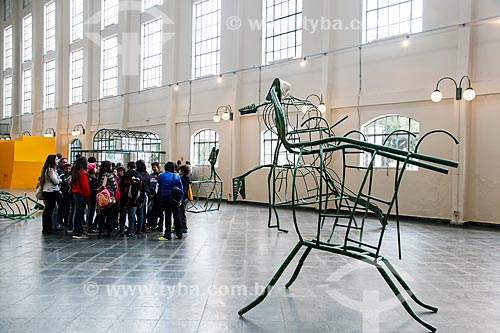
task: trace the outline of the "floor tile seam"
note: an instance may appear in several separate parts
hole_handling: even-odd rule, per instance
[[[24,325],[31,321],[31,320],[35,319],[35,317],[50,307],[50,305],[46,305],[45,307],[34,315],[23,324]],[[24,319],[23,317],[22,319]]]
[[[80,315],[75,318],[71,320],[68,324],[64,326],[60,332],[65,332],[65,330],[71,326],[71,324],[79,319],[79,317],[83,312]],[[111,328],[116,320],[115,318],[112,323],[108,328],[107,330],[109,330],[109,328]],[[90,319],[95,319],[93,318],[92,318]],[[98,319],[97,319],[95,320],[100,320]],[[88,318],[87,320],[89,320]]]

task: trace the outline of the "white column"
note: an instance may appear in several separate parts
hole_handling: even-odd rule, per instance
[[[22,91],[21,66],[22,58],[21,60],[22,28],[22,18],[20,17],[22,8],[22,1],[18,2],[12,0],[12,12],[11,19],[13,31],[12,42],[13,42],[12,59],[13,63],[12,72],[12,91],[11,95],[12,99],[12,113],[11,136],[13,138],[19,137],[21,133],[21,120],[20,118],[22,113],[21,106]]]
[[[452,213],[453,219],[452,223],[461,224],[467,221],[466,215],[465,204],[467,191],[466,184],[467,186],[468,159],[470,143],[471,109],[471,103],[463,100],[454,102],[454,118],[455,130],[454,134],[458,137],[460,143],[455,150],[454,157],[460,164],[458,168],[452,171],[453,176],[452,187],[453,194],[452,197]],[[472,72],[471,59],[471,30],[470,26],[460,27],[458,35],[457,66],[456,80],[460,80],[464,75],[468,75]],[[459,3],[459,9],[460,21],[464,22],[472,20],[472,0],[464,0]],[[468,87],[468,83],[466,79],[462,84],[463,91]],[[457,81],[458,85],[461,82]]]
[[[31,132],[32,135],[43,135],[42,120],[43,114],[42,110],[43,106],[43,48],[44,34],[43,29],[44,25],[43,16],[43,10],[44,2],[38,1],[32,1],[33,37],[32,41],[33,45],[32,54],[32,100],[33,120]]]
[[[70,1],[66,0],[56,0],[56,52],[55,56],[56,64],[56,89],[55,104],[57,115],[57,119],[55,128],[57,133],[56,140],[56,149],[58,152],[62,152],[62,147],[68,143],[68,131],[70,132],[67,114],[70,111],[65,106],[69,104],[69,69],[69,19],[70,11],[69,9]]]

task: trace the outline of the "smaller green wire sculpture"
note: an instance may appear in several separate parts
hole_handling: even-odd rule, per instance
[[[0,191],[0,218],[4,218],[12,220],[20,220],[32,217],[34,215],[40,211],[43,210],[44,206],[36,201],[32,199],[25,193],[20,196],[13,195],[12,193],[4,191]]]
[[[219,149],[213,147],[209,158],[209,162],[211,166],[211,173],[209,177],[203,176],[196,180],[191,182],[191,184],[193,195],[193,201],[188,202],[187,210],[188,212],[197,213],[219,210],[223,196],[223,182],[221,178],[217,173],[215,169],[215,165],[218,159]]]

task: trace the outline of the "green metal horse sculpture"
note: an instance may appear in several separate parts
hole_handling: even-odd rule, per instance
[[[297,243],[275,274],[261,295],[238,312],[240,317],[263,301],[301,248],[305,249],[292,276],[285,287],[289,288],[297,278],[306,259],[313,249],[341,255],[364,262],[375,267],[404,308],[417,322],[433,332],[437,328],[422,319],[415,313],[400,289],[398,283],[414,302],[424,308],[437,313],[437,308],[421,301],[412,290],[390,261],[380,254],[382,244],[389,218],[394,208],[399,231],[398,193],[405,171],[409,165],[440,173],[447,174],[450,168],[458,168],[457,162],[418,153],[418,147],[424,137],[436,133],[445,133],[458,142],[450,133],[439,130],[428,133],[420,140],[414,152],[372,143],[344,136],[327,136],[313,140],[302,140],[305,134],[300,132],[301,140],[291,141],[282,104],[289,91],[289,85],[278,79],[275,79],[267,97],[273,108],[274,116],[274,123],[279,139],[288,153],[295,156],[295,163],[291,169],[291,204],[294,227],[298,237]],[[297,208],[302,204],[297,181],[300,177],[299,170],[308,166],[317,176],[318,190],[315,196],[318,213],[315,231],[307,238],[307,228],[302,229],[297,217]],[[394,176],[394,191],[387,199],[375,196],[376,185],[374,181],[374,161],[379,156],[396,161],[397,167]],[[366,167],[356,167],[364,173],[356,191],[348,188],[349,154],[366,154],[370,157]],[[366,224],[374,220],[367,219],[368,214],[375,216],[379,228],[367,238],[363,236]],[[342,172],[336,173],[329,166],[329,161],[333,159],[333,154],[337,157],[335,161],[342,164]],[[356,215],[362,215],[361,223],[356,224]],[[306,164],[308,160],[314,161],[313,166]],[[332,221],[331,228],[327,228],[329,221]]]

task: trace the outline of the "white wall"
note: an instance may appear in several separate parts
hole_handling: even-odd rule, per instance
[[[192,17],[192,1],[165,0],[159,9],[168,15],[176,24],[165,24],[164,29],[175,36],[164,45],[163,85],[183,81],[179,93],[168,87],[128,94],[139,89],[139,56],[136,48],[140,21],[146,19],[138,13],[122,13],[116,32],[128,32],[127,38],[121,37],[123,49],[120,65],[119,96],[96,102],[99,98],[100,51],[98,45],[84,39],[86,72],[84,99],[92,102],[68,107],[68,49],[65,45],[69,39],[66,15],[70,9],[66,0],[56,0],[60,13],[57,33],[61,48],[58,58],[58,109],[41,112],[42,106],[42,10],[44,1],[33,1],[32,8],[17,8],[13,20],[18,28],[23,15],[33,9],[35,30],[34,41],[34,78],[33,115],[3,120],[12,122],[13,137],[18,136],[20,127],[38,136],[48,127],[56,127],[58,149],[66,153],[73,126],[81,122],[86,127],[85,148],[89,148],[96,131],[103,128],[117,128],[152,131],[160,136],[169,160],[190,159],[190,141],[193,134],[202,129],[211,128],[220,134],[219,172],[224,181],[224,197],[228,198],[232,190],[231,179],[260,164],[260,135],[264,128],[255,115],[242,117],[236,112],[234,121],[215,124],[210,120],[218,106],[230,104],[235,112],[241,106],[264,100],[272,79],[278,76],[293,84],[293,96],[304,97],[311,93],[322,94],[330,109],[325,116],[333,123],[347,114],[350,118],[335,129],[336,134],[342,134],[372,119],[385,114],[402,114],[420,121],[422,133],[434,129],[445,129],[460,137],[462,144],[459,149],[446,137],[431,138],[422,146],[421,153],[460,160],[460,170],[445,176],[423,170],[407,173],[400,196],[402,214],[407,215],[453,219],[455,209],[460,212],[460,221],[475,221],[500,223],[500,211],[497,202],[500,197],[500,183],[496,174],[500,162],[495,144],[498,140],[500,73],[498,58],[500,51],[500,19],[464,26],[452,26],[465,22],[500,15],[500,2],[493,0],[424,0],[424,31],[433,31],[411,36],[409,48],[401,47],[402,37],[363,46],[361,50],[354,46],[360,44],[360,32],[355,30],[304,32],[302,54],[306,56],[333,50],[343,50],[325,56],[309,57],[306,68],[299,66],[298,62],[281,64],[262,68],[260,86],[258,68],[261,64],[261,32],[250,28],[246,20],[262,18],[262,7],[259,0],[222,0],[221,73],[227,73],[222,84],[216,83],[216,77],[191,81]],[[344,0],[304,0],[304,16],[310,19],[338,19],[345,23],[360,18],[360,1]],[[429,97],[438,79],[445,76],[459,77],[469,74],[479,97],[470,105],[453,101],[454,90],[451,82],[444,82],[440,87],[446,98],[439,104],[430,103]],[[250,176],[247,181],[247,200],[265,202],[268,196],[263,190],[267,173],[263,171]],[[389,178],[385,169],[376,171],[376,183],[382,196],[390,194],[392,187],[386,184]],[[224,23],[233,15],[241,17],[244,24],[240,30],[229,30]],[[86,4],[86,18],[99,12],[100,0],[88,0]],[[353,185],[360,181],[361,174],[355,170],[350,174]],[[361,86],[359,117],[357,105],[361,71]],[[197,174],[210,172],[207,167],[195,169]],[[231,73],[237,69],[255,67],[250,71]]]

